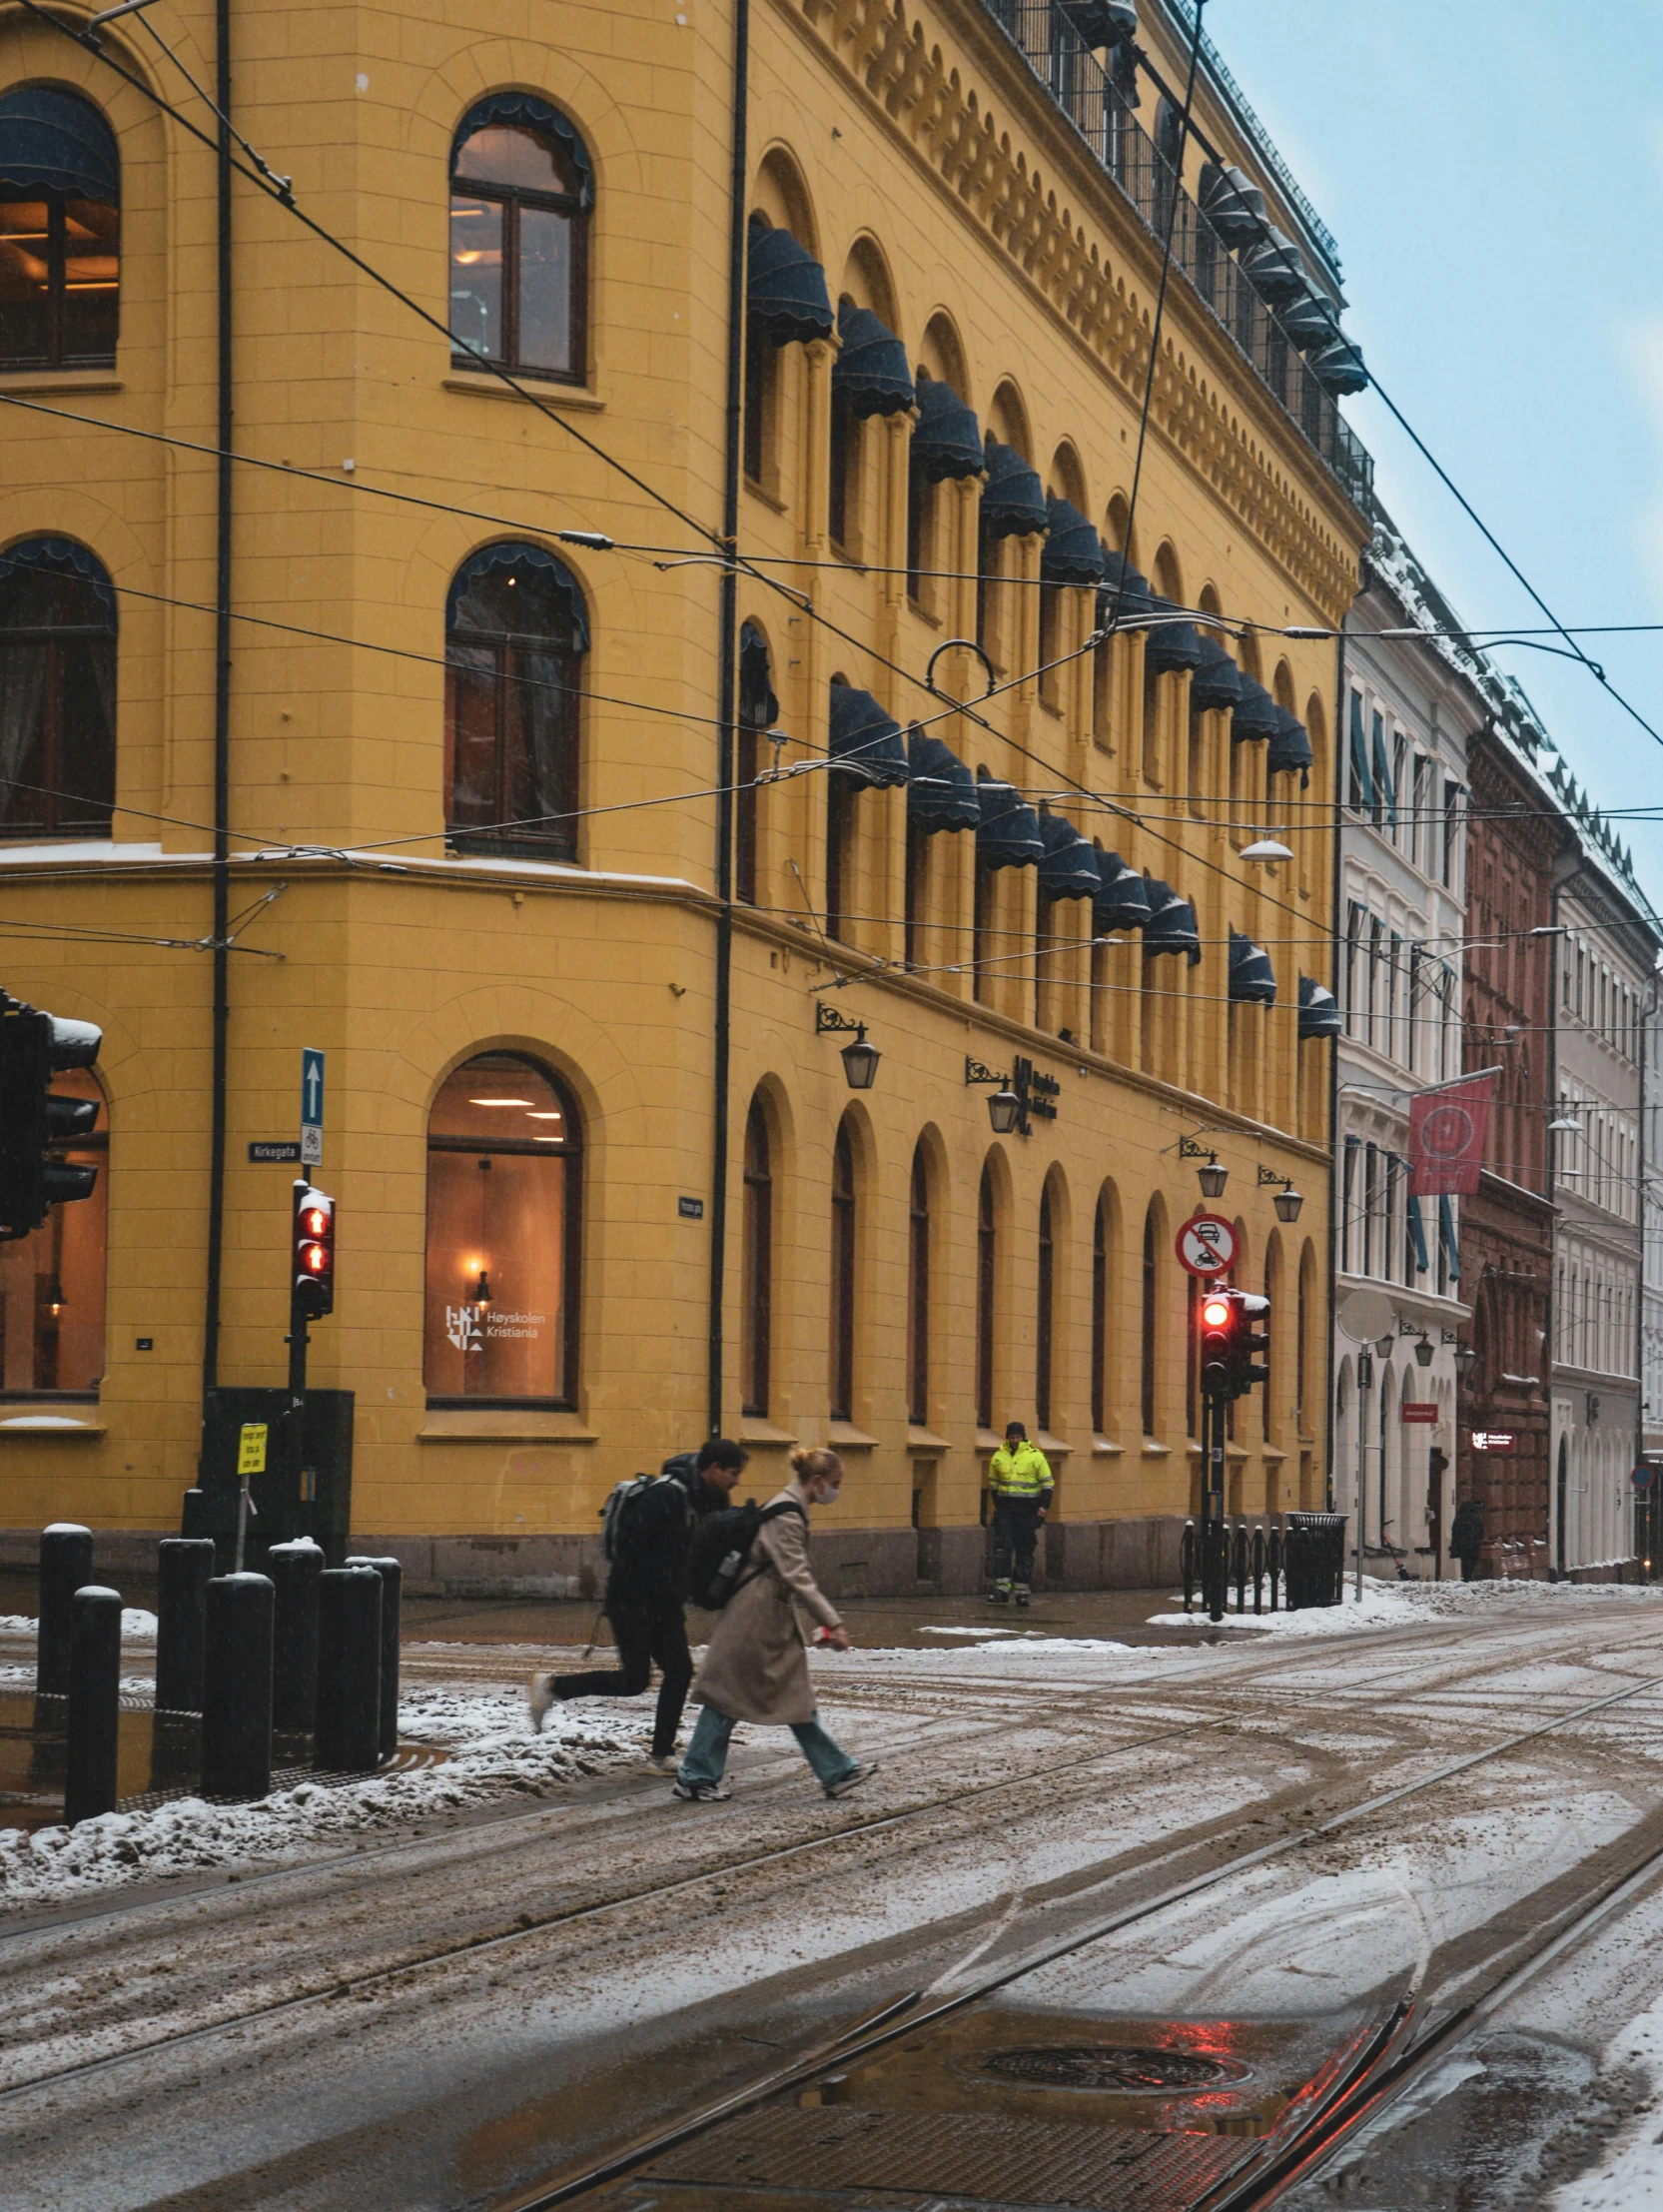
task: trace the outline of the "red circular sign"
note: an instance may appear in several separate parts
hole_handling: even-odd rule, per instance
[[[1458,1102],[1450,1101],[1431,1108],[1420,1124],[1420,1148],[1424,1156],[1441,1161],[1459,1159],[1473,1143],[1476,1127],[1470,1108]]]
[[[1176,1253],[1181,1265],[1192,1275],[1207,1278],[1228,1273],[1234,1265],[1237,1254],[1236,1232],[1232,1223],[1224,1217],[1208,1213],[1199,1213],[1180,1226],[1175,1242]]]

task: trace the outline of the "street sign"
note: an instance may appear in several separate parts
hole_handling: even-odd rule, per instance
[[[243,1424],[240,1433],[238,1472],[240,1476],[266,1473],[269,1426],[263,1423],[257,1424]]]
[[[1237,1257],[1236,1235],[1233,1224],[1224,1217],[1201,1212],[1187,1221],[1179,1229],[1176,1240],[1176,1252],[1181,1265],[1193,1276],[1208,1278],[1230,1272]]]
[[[1404,1400],[1400,1407],[1400,1421],[1409,1425],[1437,1425],[1440,1413],[1439,1406],[1434,1402],[1416,1402]]]
[[[248,1157],[251,1164],[288,1164],[297,1165],[301,1163],[301,1144],[298,1140],[251,1141],[248,1146]]]
[[[1516,1441],[1514,1432],[1474,1430],[1471,1434],[1472,1450],[1481,1453],[1513,1453]]]
[[[321,1165],[325,1088],[325,1052],[314,1048],[303,1048],[301,1139],[300,1159],[304,1165]]]
[[[1633,1468],[1631,1479],[1635,1490],[1643,1492],[1652,1486],[1657,1471],[1653,1466],[1642,1463]]]

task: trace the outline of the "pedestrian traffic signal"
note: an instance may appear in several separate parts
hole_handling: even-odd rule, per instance
[[[1234,1313],[1229,1290],[1208,1292],[1203,1298],[1200,1311],[1200,1368],[1202,1389],[1207,1396],[1221,1399],[1231,1395],[1230,1362]]]
[[[1199,1355],[1202,1390],[1208,1397],[1232,1401],[1247,1394],[1256,1384],[1269,1381],[1269,1300],[1227,1287],[1209,1291],[1201,1301]]]
[[[54,1097],[50,1088],[55,1073],[94,1066],[103,1040],[95,1025],[40,1011],[0,992],[0,1237],[18,1240],[42,1225],[51,1205],[91,1196],[98,1175],[95,1166],[67,1166],[54,1154],[94,1129],[99,1110],[97,1101]]]
[[[293,1289],[295,1304],[306,1318],[319,1318],[333,1311],[336,1222],[335,1200],[305,1183],[296,1185],[294,1240]]]

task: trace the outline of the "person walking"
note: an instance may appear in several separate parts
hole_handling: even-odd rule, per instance
[[[1038,1531],[1045,1520],[1054,1492],[1053,1476],[1044,1454],[1028,1440],[1024,1424],[1014,1421],[1007,1424],[1005,1444],[994,1453],[987,1478],[993,1502],[994,1583],[988,1601],[995,1605],[1014,1601],[1019,1608],[1028,1608]]]
[[[763,1509],[766,1516],[747,1557],[745,1572],[716,1621],[691,1692],[703,1706],[672,1792],[679,1799],[698,1802],[724,1801],[732,1793],[724,1778],[730,1737],[737,1721],[789,1726],[828,1798],[845,1795],[874,1772],[874,1762],[860,1763],[842,1749],[819,1722],[795,1601],[820,1625],[817,1640],[835,1651],[848,1651],[851,1643],[836,1611],[813,1579],[807,1548],[810,1508],[837,1503],[845,1469],[835,1451],[799,1447],[790,1453],[791,1480]]]
[[[1468,1498],[1459,1504],[1452,1522],[1449,1543],[1450,1554],[1460,1562],[1462,1583],[1473,1581],[1484,1538],[1484,1528],[1482,1508],[1476,1499]]]
[[[603,1606],[616,1645],[617,1666],[561,1675],[539,1671],[530,1677],[528,1704],[533,1726],[538,1730],[554,1701],[586,1696],[632,1697],[647,1689],[654,1660],[661,1669],[649,1764],[661,1772],[674,1772],[676,1736],[693,1671],[684,1619],[688,1554],[696,1521],[726,1505],[749,1456],[737,1444],[719,1437],[665,1462],[662,1476],[620,1503]]]

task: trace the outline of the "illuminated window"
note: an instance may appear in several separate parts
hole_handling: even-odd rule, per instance
[[[586,377],[588,228],[594,201],[593,172],[586,149],[572,126],[547,103],[529,94],[509,92],[482,101],[463,119],[452,147],[450,212],[450,329],[459,346],[453,361],[462,368],[484,362],[556,381],[582,383]]]
[[[53,1078],[53,1095],[99,1101],[100,1111],[95,1130],[61,1155],[68,1164],[95,1166],[100,1171],[91,1197],[52,1207],[45,1223],[28,1237],[0,1244],[0,1395],[7,1399],[45,1395],[88,1397],[95,1395],[104,1370],[108,1200],[108,1118],[97,1083],[91,1071],[68,1071]]]
[[[118,330],[120,163],[114,135],[99,110],[66,89],[36,85],[16,88],[0,97],[0,369],[114,365]]]
[[[488,1402],[513,1406],[568,1407],[575,1405],[581,1188],[581,1133],[573,1104],[551,1075],[519,1054],[494,1053],[467,1062],[448,1078],[433,1105],[428,1133],[424,1376],[429,1405],[456,1407]]]

